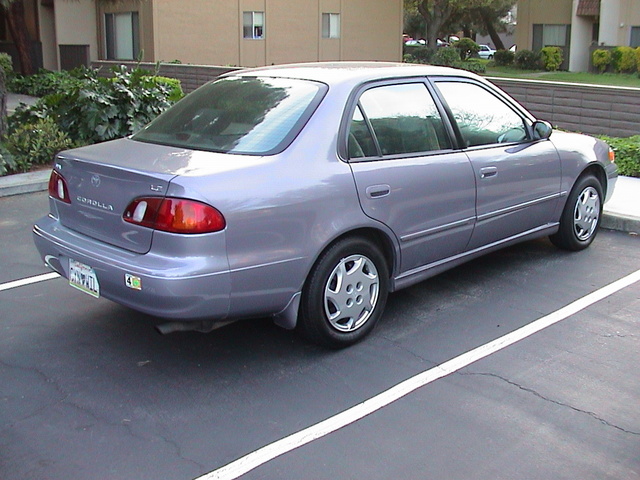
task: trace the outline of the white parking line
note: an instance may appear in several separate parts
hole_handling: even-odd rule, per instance
[[[411,378],[347,410],[296,433],[263,447],[216,470],[197,478],[196,480],[233,480],[277,457],[353,423],[374,412],[392,403],[423,386],[457,371],[567,318],[603,299],[635,283],[640,281],[640,269],[631,274],[583,297],[564,307],[521,328]]]
[[[30,277],[6,283],[0,284],[0,292],[2,291],[11,289],[27,285],[44,281],[60,277],[58,273],[52,272],[50,273],[44,274],[32,277]]]

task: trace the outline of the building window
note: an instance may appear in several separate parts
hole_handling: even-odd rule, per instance
[[[631,29],[630,42],[630,46],[635,48],[636,47],[640,47],[640,26],[632,26]]]
[[[340,14],[332,13],[322,13],[322,38],[340,38]]]
[[[139,19],[138,12],[125,12],[121,13],[109,13],[105,14],[105,27],[106,59],[131,60],[138,58],[140,52],[139,39]]]
[[[264,38],[264,12],[251,11],[253,12],[243,12],[243,37],[246,39],[260,39]]]
[[[558,46],[562,47],[567,46],[568,42],[567,41],[570,35],[569,26],[561,24],[556,25],[552,24],[533,24],[533,43],[532,48],[535,52],[547,46]]]

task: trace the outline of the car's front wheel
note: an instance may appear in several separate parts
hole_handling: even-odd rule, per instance
[[[304,336],[315,343],[332,348],[340,348],[348,346],[361,340],[370,333],[381,316],[388,296],[389,275],[386,260],[378,247],[373,243],[363,238],[354,237],[340,240],[323,253],[316,263],[304,287],[298,328]]]
[[[551,241],[560,248],[576,251],[586,248],[592,243],[599,229],[603,205],[603,193],[601,184],[594,176],[588,175],[578,179],[569,196],[561,217],[558,233],[550,236]]]

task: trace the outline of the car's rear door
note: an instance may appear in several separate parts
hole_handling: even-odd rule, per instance
[[[469,246],[470,250],[547,226],[552,222],[560,197],[561,168],[559,156],[552,142],[545,139],[540,140],[532,139],[529,126],[530,120],[509,100],[485,85],[468,79],[434,79],[434,84],[444,100],[457,127],[466,153],[471,161],[477,185],[477,221]]]
[[[463,252],[470,238],[475,218],[475,187],[474,172],[465,153],[453,150],[448,128],[425,82],[419,81],[397,81],[363,88],[350,112],[347,155],[352,169],[361,205],[367,215],[385,224],[395,232],[401,247],[400,273],[410,273],[440,260]]]

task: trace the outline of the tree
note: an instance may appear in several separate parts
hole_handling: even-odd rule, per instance
[[[30,75],[34,71],[31,53],[31,49],[25,17],[24,5],[23,0],[0,0],[0,6],[3,10],[6,16],[7,24],[18,54],[18,58],[20,65],[20,72],[24,75]]]
[[[505,49],[498,32],[504,27],[501,19],[506,16],[517,0],[404,0],[405,10],[409,15],[413,12],[418,12],[424,19],[426,26],[426,36],[429,46],[433,48],[437,45],[437,39],[451,33],[462,30],[465,37],[473,38],[476,30],[480,30],[489,34],[497,49]]]
[[[500,31],[505,31],[506,26],[502,20],[509,12],[513,7],[515,3],[513,0],[487,0],[475,9],[476,13],[481,20],[484,30],[490,37],[497,50],[505,50],[505,47],[499,35]]]
[[[436,48],[438,36],[441,34],[442,28],[456,10],[457,4],[460,0],[404,0],[405,10],[410,11],[417,11],[424,18],[426,29],[426,37],[427,43],[430,48]]]

